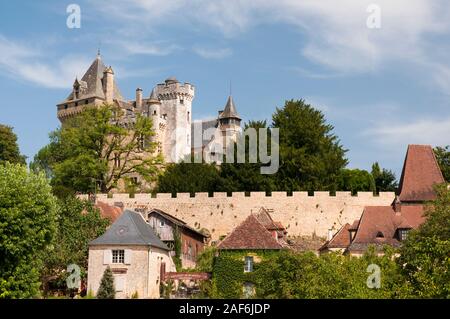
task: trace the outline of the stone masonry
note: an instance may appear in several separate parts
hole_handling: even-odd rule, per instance
[[[396,195],[392,192],[385,192],[375,196],[370,192],[359,192],[356,196],[352,196],[350,192],[337,192],[335,196],[330,196],[329,192],[315,192],[313,196],[308,196],[308,192],[293,192],[292,196],[287,196],[287,192],[273,192],[271,196],[266,196],[265,192],[251,192],[248,197],[242,192],[237,192],[228,197],[226,193],[214,193],[214,197],[209,197],[207,193],[197,193],[192,198],[189,193],[178,193],[175,199],[169,194],[156,194],[154,198],[149,194],[135,194],[133,199],[127,194],[113,194],[111,198],[104,194],[97,194],[97,200],[112,205],[123,205],[124,209],[137,209],[139,212],[157,208],[182,220],[192,227],[199,229],[206,229],[210,232],[212,241],[218,240],[222,236],[227,234],[250,214],[258,211],[261,207],[265,207],[274,219],[281,222],[287,229],[289,236],[309,236],[314,235],[322,237],[326,237],[330,229],[335,232],[346,223],[351,223],[355,220],[360,218],[365,206],[389,206],[393,201]]]

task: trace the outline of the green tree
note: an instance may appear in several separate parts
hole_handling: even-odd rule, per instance
[[[337,180],[341,170],[348,164],[345,155],[346,150],[340,145],[338,137],[332,133],[334,127],[327,123],[322,112],[305,103],[304,100],[288,100],[283,108],[277,108],[272,117],[272,127],[280,129],[280,167],[275,177],[277,189],[292,191],[305,190],[309,191],[318,190],[335,190],[337,186]]]
[[[122,110],[110,105],[104,105],[97,108],[88,108],[78,115],[65,121],[63,126],[50,134],[50,144],[42,149],[36,156],[32,168],[41,169],[47,172],[51,171],[52,183],[57,193],[92,192],[96,191],[107,192],[117,187],[119,180],[133,173],[139,174],[145,181],[150,182],[156,177],[158,166],[161,161],[161,156],[152,156],[155,149],[155,143],[149,141],[154,134],[151,119],[137,114],[135,121],[129,120],[124,120]]]
[[[395,173],[394,173],[390,170],[384,169],[386,168],[381,169],[377,161],[372,166],[371,175],[372,175],[375,182],[376,189],[376,193],[387,191],[392,192],[396,191],[398,187],[398,183],[396,179]]]
[[[42,258],[45,252],[49,253],[49,247],[55,234],[57,226],[57,205],[48,181],[43,174],[36,174],[32,172],[28,172],[26,167],[18,164],[13,165],[6,162],[6,165],[0,165],[0,289],[0,298],[27,298],[36,296],[40,286],[39,277],[43,262]]]
[[[229,192],[246,191],[264,191],[269,192],[274,189],[274,181],[272,175],[261,174],[261,167],[265,164],[261,164],[259,157],[259,144],[256,149],[258,156],[257,163],[250,163],[249,158],[249,138],[247,135],[244,141],[244,137],[240,137],[245,144],[245,163],[238,163],[237,158],[237,144],[233,143],[234,151],[234,159],[233,163],[222,163],[220,169],[220,175],[222,179],[221,188],[219,191]],[[249,128],[253,128],[257,130],[257,141],[259,141],[259,129],[268,129],[266,121],[250,121],[244,125],[244,131]],[[269,153],[270,151],[270,145],[268,145]]]
[[[338,179],[338,190],[345,191],[351,191],[353,195],[359,191],[370,191],[375,192],[375,183],[374,179],[370,173],[364,170],[354,169],[343,169]]]
[[[25,164],[25,156],[21,155],[19,149],[17,142],[17,137],[14,133],[12,127],[7,126],[0,124],[0,164],[3,162],[17,163],[21,164]]]
[[[221,181],[218,170],[215,164],[196,163],[192,163],[180,162],[182,163],[170,164],[168,165],[163,173],[158,177],[157,188],[157,192],[170,193],[187,192],[191,193],[200,192],[213,192],[219,189]]]
[[[450,298],[450,191],[445,184],[436,188],[438,194],[437,199],[427,206],[425,213],[426,221],[416,230],[411,231],[401,248],[400,253],[399,264],[403,266],[403,271],[406,277],[412,284],[415,294],[421,298]]]
[[[42,278],[44,289],[49,280],[59,280],[65,288],[65,279],[67,266],[71,264],[77,264],[81,269],[83,278],[86,273],[88,264],[88,243],[103,234],[111,222],[107,219],[103,218],[91,202],[80,200],[74,197],[67,197],[58,201],[58,210],[59,214],[58,223],[58,230],[55,237],[52,252],[45,256],[45,261],[42,273]]]
[[[448,145],[444,147],[435,147],[434,150],[435,155],[443,175],[445,180],[450,183],[450,145]]]
[[[97,294],[97,298],[100,299],[114,299],[115,297],[115,292],[114,279],[112,271],[109,266],[107,266],[101,279],[100,285]]]

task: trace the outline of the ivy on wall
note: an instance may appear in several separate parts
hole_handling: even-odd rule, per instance
[[[243,297],[243,287],[245,283],[251,283],[255,284],[260,281],[258,269],[259,267],[259,263],[255,261],[253,268],[253,272],[244,272],[244,260],[245,256],[255,256],[255,258],[261,258],[261,261],[265,261],[275,257],[280,251],[258,251],[238,250],[236,251],[221,251],[219,255],[214,260],[212,276],[212,282],[211,297],[214,298],[234,299]]]

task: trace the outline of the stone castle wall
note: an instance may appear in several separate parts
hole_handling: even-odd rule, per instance
[[[337,192],[335,196],[330,196],[329,192],[315,192],[313,196],[308,196],[308,192],[293,192],[292,196],[287,196],[287,192],[273,192],[271,196],[266,196],[265,192],[251,192],[248,197],[242,192],[237,192],[228,197],[226,193],[214,193],[214,197],[209,197],[207,193],[197,193],[192,198],[189,193],[178,193],[175,199],[169,194],[158,194],[154,197],[150,194],[135,194],[133,199],[127,194],[113,194],[111,199],[105,194],[97,194],[97,200],[113,205],[122,204],[125,209],[135,209],[142,211],[158,208],[184,221],[189,225],[199,230],[206,227],[211,234],[212,240],[218,240],[220,236],[227,234],[251,213],[255,213],[262,207],[268,209],[273,219],[282,223],[287,228],[289,236],[310,236],[314,234],[321,237],[326,237],[331,228],[334,232],[346,223],[351,223],[356,219],[360,218],[365,206],[386,206],[391,204],[396,196],[393,192],[380,193],[378,197],[369,192],[359,192],[356,196],[352,196],[350,192]]]

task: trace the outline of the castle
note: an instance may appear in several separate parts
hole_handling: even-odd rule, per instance
[[[169,77],[162,83],[156,85],[151,91],[148,98],[143,97],[143,89],[137,88],[135,94],[135,100],[127,100],[123,97],[116,81],[114,72],[111,66],[107,67],[103,62],[99,52],[95,59],[84,75],[81,80],[75,79],[72,91],[66,99],[57,105],[57,116],[62,123],[69,118],[79,113],[87,107],[99,106],[105,103],[116,106],[123,110],[124,120],[131,121],[139,114],[152,118],[155,133],[154,140],[158,146],[158,152],[162,154],[166,163],[177,162],[190,158],[191,153],[202,153],[209,150],[217,150],[217,143],[225,149],[227,139],[235,140],[240,131],[241,119],[238,114],[232,96],[229,97],[224,110],[219,111],[217,118],[212,120],[192,122],[192,105],[195,95],[195,86],[187,82],[181,83],[174,77]]]

